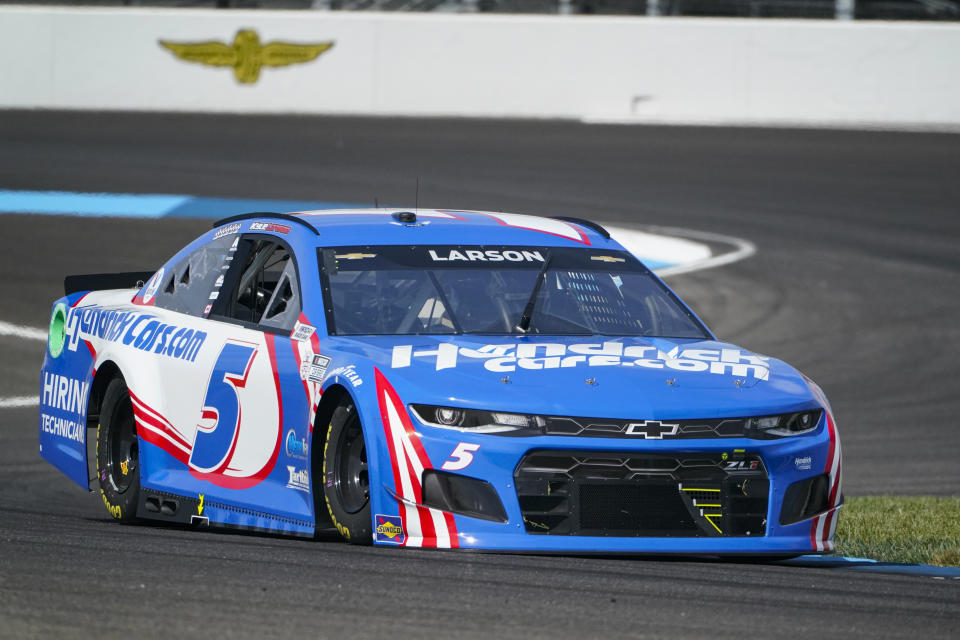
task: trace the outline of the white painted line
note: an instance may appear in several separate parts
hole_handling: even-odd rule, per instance
[[[730,264],[753,256],[757,250],[755,245],[747,240],[727,235],[668,227],[649,227],[651,232],[684,237],[696,240],[730,245],[734,250],[684,264],[680,264],[655,270],[658,276],[664,277],[708,269]]]
[[[39,396],[19,396],[17,397],[0,398],[0,409],[5,408],[17,408],[37,406],[39,403]]]
[[[17,337],[24,339],[46,341],[48,337],[48,331],[46,330],[23,326],[0,321],[0,335]]]
[[[610,233],[612,238],[621,244],[637,257],[656,270],[677,266],[701,262],[711,258],[712,254],[710,247],[702,243],[678,237],[652,233],[635,229],[604,225]]]

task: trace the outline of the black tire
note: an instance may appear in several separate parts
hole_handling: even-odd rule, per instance
[[[118,377],[110,381],[106,389],[100,409],[100,420],[97,430],[97,472],[102,500],[109,513],[118,521],[126,523],[135,521],[140,489],[139,445],[132,406],[128,390],[123,379]]]
[[[334,525],[344,539],[350,544],[369,545],[372,541],[372,530],[369,493],[369,480],[366,456],[366,448],[360,421],[354,403],[348,398],[341,401],[332,414],[324,442],[323,457],[323,489],[326,506]]]

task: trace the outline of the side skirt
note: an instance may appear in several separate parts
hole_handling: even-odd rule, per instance
[[[137,512],[137,518],[201,527],[213,527],[308,538],[312,538],[314,534],[314,523],[287,518],[231,505],[216,501],[207,502],[204,497],[189,497],[141,487]]]

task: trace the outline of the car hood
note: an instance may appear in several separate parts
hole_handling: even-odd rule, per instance
[[[405,402],[542,414],[616,418],[681,419],[761,415],[802,410],[818,404],[802,374],[782,361],[753,353],[731,344],[715,341],[655,338],[615,338],[591,336],[413,336],[333,337],[336,350],[353,362],[366,361],[380,369]]]

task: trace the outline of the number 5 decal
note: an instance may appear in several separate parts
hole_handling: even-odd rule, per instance
[[[444,462],[441,468],[444,470],[455,471],[464,469],[470,465],[474,458],[473,453],[480,448],[480,444],[475,444],[459,442],[451,454],[450,459]]]
[[[236,389],[245,387],[257,349],[255,344],[227,340],[215,363],[208,385],[189,463],[192,468],[202,472],[220,472],[227,466],[235,448],[241,420],[241,409]]]

